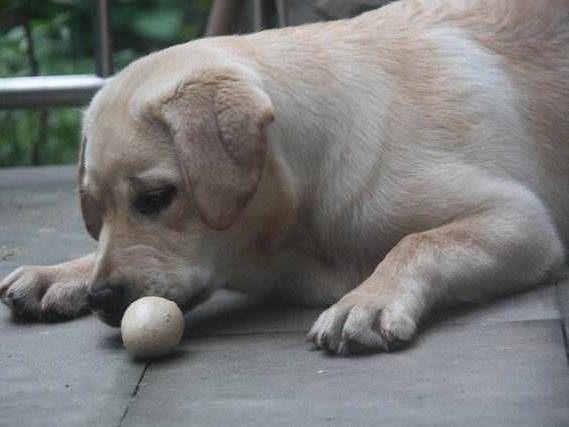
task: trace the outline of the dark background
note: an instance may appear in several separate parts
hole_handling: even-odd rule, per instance
[[[94,74],[94,29],[92,0],[0,0],[0,77],[78,74]],[[203,36],[213,0],[110,0],[112,46],[115,71],[147,53]],[[77,155],[79,127],[81,111],[78,107],[0,111],[0,167],[10,166],[75,163]],[[355,16],[364,11],[386,4],[390,0],[284,0],[278,17],[273,17],[270,25],[294,25],[315,21]],[[252,1],[247,1],[246,6],[235,19],[239,22],[238,31],[252,31]]]

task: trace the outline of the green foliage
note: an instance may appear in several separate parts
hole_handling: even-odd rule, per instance
[[[92,74],[94,67],[94,30],[92,0],[0,0],[0,78],[18,76],[72,74]],[[135,59],[150,52],[198,37],[203,33],[212,0],[110,0],[111,12],[111,27],[115,69],[119,70]],[[80,110],[72,108],[51,108],[46,114],[39,110],[22,110],[0,111],[0,166],[73,163],[77,154]],[[29,38],[34,46],[30,51]]]

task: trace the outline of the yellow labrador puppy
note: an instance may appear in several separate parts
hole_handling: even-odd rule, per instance
[[[477,301],[500,294],[527,289],[554,278],[562,269],[569,240],[569,0],[405,0],[352,19],[269,31],[251,35],[205,39],[169,48],[132,63],[95,96],[85,115],[79,175],[82,211],[89,234],[100,242],[96,253],[55,267],[22,267],[2,281],[0,293],[16,314],[43,319],[55,316],[74,317],[86,304],[106,322],[117,326],[127,304],[144,295],[164,296],[188,310],[222,286],[310,305],[331,305],[317,320],[307,338],[318,347],[340,355],[367,350],[386,350],[413,337],[423,316],[436,306],[463,301]]]

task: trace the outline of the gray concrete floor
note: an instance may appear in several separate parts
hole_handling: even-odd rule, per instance
[[[70,322],[48,324],[13,324],[5,307],[0,308],[0,425],[41,426],[113,425],[132,426],[174,425],[370,425],[569,426],[569,372],[559,302],[569,302],[569,282],[504,299],[482,307],[457,310],[430,321],[415,344],[403,352],[344,359],[309,351],[303,337],[320,310],[269,308],[241,296],[221,292],[205,305],[187,315],[187,333],[180,348],[167,359],[149,364],[133,362],[122,348],[119,333],[89,316]],[[74,188],[75,171],[69,167],[0,170],[0,277],[22,264],[51,264],[82,255],[95,248],[83,229]]]

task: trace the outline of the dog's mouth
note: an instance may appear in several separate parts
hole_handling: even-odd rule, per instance
[[[125,289],[123,286],[111,285],[104,288],[91,292],[87,296],[87,305],[96,316],[104,323],[113,327],[119,327],[124,313],[128,305],[129,300],[126,295]]]
[[[129,305],[125,305],[121,310],[111,314],[95,308],[91,308],[91,310],[95,316],[107,325],[113,327],[120,327],[123,315]],[[191,310],[208,299],[209,299],[213,291],[206,287],[200,290],[185,303],[183,305],[179,305],[182,311],[186,312]]]

